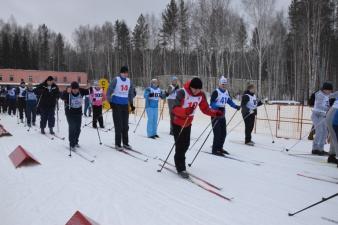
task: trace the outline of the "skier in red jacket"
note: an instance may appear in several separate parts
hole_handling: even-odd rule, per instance
[[[223,112],[219,110],[214,110],[210,108],[205,96],[204,92],[202,90],[202,81],[198,78],[193,78],[192,80],[185,83],[183,88],[177,92],[176,100],[172,111],[173,117],[172,123],[175,142],[175,154],[174,158],[177,171],[180,176],[188,179],[189,175],[186,171],[185,158],[185,154],[189,147],[190,143],[191,126],[197,106],[199,106],[200,110],[205,114],[209,116],[216,117],[223,116]]]

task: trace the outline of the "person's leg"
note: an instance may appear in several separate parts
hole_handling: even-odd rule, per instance
[[[26,113],[27,125],[30,126],[31,125],[32,115],[32,110],[31,106],[27,106],[25,111]]]
[[[98,110],[97,106],[93,106],[93,120],[92,124],[93,122],[93,127],[96,128],[97,126],[98,114]]]
[[[76,143],[76,121],[74,119],[73,115],[68,115],[67,118],[68,123],[69,127],[69,141],[70,147],[75,147]]]
[[[40,108],[40,127],[41,129],[45,129],[47,124],[47,117],[48,119],[47,110],[44,108]]]
[[[223,148],[225,141],[227,133],[226,122],[226,118],[224,117],[223,119],[222,117],[220,121],[219,121],[221,128],[220,127],[221,131],[221,135],[220,142],[221,150],[223,150]]]
[[[254,125],[255,116],[253,115],[251,115],[244,119],[245,125],[245,143],[248,143],[252,141],[252,137],[251,135]]]
[[[153,135],[152,136],[151,125],[151,121],[152,123],[151,116],[151,112],[152,114],[151,109],[152,108],[148,107],[146,108],[147,120],[147,137],[152,137]]]
[[[122,123],[120,115],[120,106],[115,104],[113,104],[111,105],[112,111],[114,124],[115,136],[115,145],[121,146],[121,141],[122,125],[121,125]]]
[[[176,100],[172,100],[170,99],[168,100],[168,104],[170,119],[170,134],[173,134],[173,128],[172,123],[173,119],[172,110],[174,105],[174,101]]]
[[[36,106],[33,106],[32,109],[32,114],[31,112],[32,118],[32,123],[35,127],[36,119],[36,113],[37,109]]]
[[[221,150],[221,131],[222,133],[221,128],[220,119],[214,119],[214,117],[211,118],[212,123],[213,133],[214,135],[212,148],[212,152],[215,153],[220,150]]]
[[[23,120],[23,99],[22,98],[18,98],[18,103],[19,117],[20,120]]]
[[[324,145],[326,140],[327,134],[327,127],[325,121],[325,117],[319,113],[315,113],[315,111],[312,116],[313,123],[315,127],[316,131],[316,133],[315,137],[313,141],[313,145],[312,150],[316,150],[323,151],[324,149]]]
[[[129,127],[129,116],[128,105],[123,105],[121,109],[122,125],[122,134],[123,144],[125,145],[129,145],[129,139],[128,135]]]
[[[153,127],[153,133],[154,135],[158,135],[157,132],[157,128],[158,120],[161,118],[158,118],[158,108],[154,108],[153,111],[153,119],[152,123]]]
[[[74,117],[74,121],[75,125],[74,123],[75,129],[74,127],[75,131],[75,144],[78,144],[79,142],[79,137],[81,132],[81,128],[82,116],[80,113],[79,115],[75,115]]]
[[[181,127],[174,124],[173,123],[173,128],[175,143],[175,155],[174,157],[176,169],[178,173],[186,170],[185,159],[185,154],[188,149],[190,144],[190,140],[191,126],[184,128],[181,133]]]
[[[49,110],[48,108],[48,113],[47,117],[48,115],[47,121],[48,119],[48,126],[51,130],[55,125],[55,110],[54,108],[50,108]]]
[[[103,114],[102,110],[102,106],[97,106],[98,120],[99,124],[101,128],[104,128],[103,117],[102,112]]]

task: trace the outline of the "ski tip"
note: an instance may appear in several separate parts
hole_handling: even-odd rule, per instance
[[[157,172],[161,172],[160,168],[159,170],[158,168]]]
[[[189,167],[191,167],[191,164],[188,164]]]
[[[295,214],[289,213],[288,212],[288,216],[293,216]]]

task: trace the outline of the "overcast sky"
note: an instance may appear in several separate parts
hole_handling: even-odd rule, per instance
[[[107,21],[113,22],[117,19],[124,19],[130,27],[134,26],[138,16],[142,13],[154,13],[159,16],[170,0],[85,0],[0,0],[0,19],[7,21],[10,16],[13,15],[18,23],[22,25],[30,23],[37,27],[37,25],[44,23],[54,31],[63,33],[70,42],[73,34],[72,33],[77,26],[86,24],[95,25],[100,25]],[[291,0],[276,0],[277,7],[280,9],[282,8],[286,10]],[[240,0],[232,0],[233,4],[236,9],[240,10]]]

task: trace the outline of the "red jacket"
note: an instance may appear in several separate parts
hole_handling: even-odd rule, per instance
[[[194,114],[187,115],[186,113],[186,109],[190,107],[191,108],[197,108],[197,102],[201,111],[205,114],[211,116],[216,116],[216,114],[217,110],[214,110],[210,108],[205,96],[205,94],[202,90],[198,95],[194,96],[191,92],[191,91],[189,87],[190,83],[190,81],[189,81],[184,84],[184,87],[177,92],[176,101],[172,111],[172,113],[174,117],[172,122],[176,125],[183,127],[187,127],[191,125],[194,117]],[[195,104],[190,104],[189,106],[189,101],[195,102]]]

